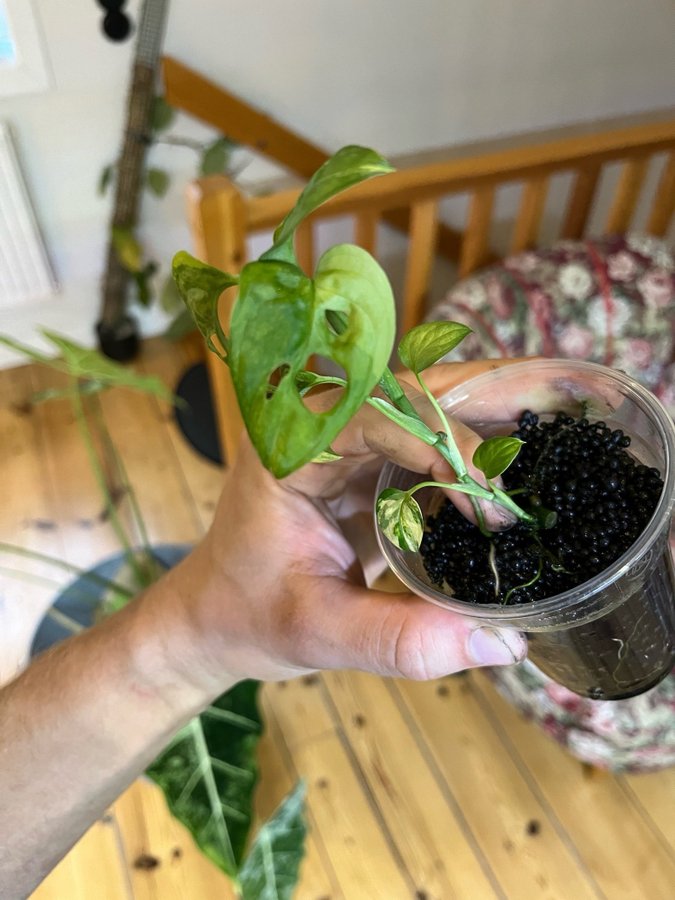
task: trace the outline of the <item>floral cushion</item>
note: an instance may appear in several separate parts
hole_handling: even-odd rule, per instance
[[[621,369],[651,389],[671,411],[675,414],[675,261],[663,241],[647,236],[627,235],[582,242],[560,241],[547,250],[520,253],[457,284],[429,317],[435,319],[453,319],[469,325],[475,332],[463,342],[459,352],[464,359],[538,355],[584,359]]]
[[[652,390],[675,416],[675,260],[663,241],[643,235],[626,235],[581,242],[561,241],[544,250],[517,254],[457,284],[431,314],[429,319],[450,319],[468,324],[474,331],[452,355],[466,359],[537,355],[586,359],[621,369]],[[528,661],[518,666],[490,671],[498,690],[520,710],[584,762],[618,771],[647,771],[675,765],[675,672],[643,696],[619,701],[594,701],[581,697],[552,681]]]

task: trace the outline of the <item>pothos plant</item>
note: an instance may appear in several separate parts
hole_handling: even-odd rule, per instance
[[[511,436],[493,436],[480,443],[473,456],[473,465],[485,475],[482,483],[472,475],[456,444],[449,421],[424,380],[423,372],[451,352],[471,330],[456,322],[435,322],[416,326],[398,344],[398,359],[413,373],[438,416],[437,430],[419,415],[389,365],[395,337],[395,307],[392,289],[386,274],[372,255],[356,245],[342,244],[331,247],[320,258],[313,274],[304,273],[294,253],[294,234],[299,224],[328,199],[367,179],[394,171],[387,161],[371,149],[347,145],[319,168],[300,195],[296,204],[274,232],[272,246],[256,260],[245,265],[240,274],[227,274],[181,251],[174,257],[173,272],[180,294],[209,346],[229,367],[245,426],[262,462],[276,477],[283,478],[308,462],[328,462],[337,458],[329,444],[365,402],[439,453],[450,464],[456,479],[450,483],[424,481],[405,491],[388,488],[377,499],[377,517],[384,534],[403,550],[418,550],[425,524],[414,494],[423,487],[432,486],[469,495],[481,530],[489,534],[479,500],[497,503],[532,528],[551,524],[553,513],[543,510],[527,513],[496,482],[516,457],[523,442]],[[331,410],[316,412],[305,403],[306,393],[323,384],[342,388],[339,398]],[[224,289],[237,285],[239,289],[227,335],[218,315],[218,298]],[[307,362],[315,355],[327,358],[344,370],[346,378],[308,372]]]
[[[251,839],[254,794],[258,775],[256,750],[263,728],[257,701],[259,683],[247,680],[228,690],[183,728],[145,772],[160,787],[172,814],[188,829],[201,851],[232,880],[241,900],[259,900],[264,897],[290,900],[297,881],[305,840],[304,787],[300,782]],[[120,544],[124,563],[112,578],[104,577],[97,568],[85,572],[70,563],[7,542],[0,542],[0,567],[7,574],[27,577],[27,571],[15,572],[8,563],[12,558],[33,559],[77,576],[77,588],[90,587],[92,592],[75,591],[79,599],[91,605],[89,622],[115,612],[159,578],[164,570],[151,546],[143,518],[123,463],[105,423],[99,395],[111,387],[133,390],[171,402],[174,398],[159,378],[134,372],[54,332],[43,330],[43,334],[58,354],[56,359],[0,334],[0,343],[66,376],[69,384],[46,390],[32,399],[34,403],[68,397],[105,505],[105,514]],[[68,615],[57,603],[46,613],[60,628],[63,636],[81,631],[85,626]],[[126,525],[117,507],[123,498],[127,501],[132,522]]]

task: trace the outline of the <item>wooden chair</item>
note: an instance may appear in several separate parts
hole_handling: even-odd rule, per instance
[[[485,146],[406,166],[389,175],[372,180],[325,204],[297,233],[296,253],[305,270],[312,271],[314,260],[314,230],[317,222],[348,214],[354,218],[354,242],[376,254],[378,224],[393,213],[400,223],[408,223],[409,234],[400,331],[406,331],[423,318],[433,260],[438,248],[440,228],[439,202],[452,195],[469,194],[468,216],[457,247],[459,276],[466,276],[495,258],[488,240],[498,187],[508,183],[522,184],[519,207],[512,226],[508,249],[515,253],[536,245],[551,178],[560,172],[573,172],[569,195],[559,218],[558,237],[577,240],[585,235],[605,166],[620,162],[620,174],[606,213],[603,234],[623,232],[630,226],[652,159],[661,153],[666,156],[656,189],[649,201],[646,231],[655,236],[665,236],[675,213],[675,114],[671,110],[635,124],[597,128],[546,139],[541,134],[521,139],[513,145],[487,150]],[[296,188],[250,198],[224,176],[212,176],[192,183],[188,193],[189,214],[196,256],[232,273],[245,264],[248,237],[273,228],[292,207],[301,189]],[[207,355],[221,441],[226,458],[231,463],[235,457],[242,425],[227,368],[211,354]],[[221,318],[226,327],[234,297],[230,290],[221,297]]]

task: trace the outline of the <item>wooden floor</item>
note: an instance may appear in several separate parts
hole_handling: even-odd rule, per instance
[[[675,770],[650,776],[588,778],[578,763],[531,725],[523,723],[480,675],[460,676],[429,684],[407,683],[348,673],[317,676],[265,687],[263,697],[267,729],[261,748],[262,781],[258,794],[259,813],[265,817],[299,776],[308,781],[311,833],[297,896],[301,900],[434,900],[494,898],[595,898],[657,900],[675,897]],[[31,408],[26,405],[33,391],[54,383],[54,376],[32,365],[0,373],[0,537],[87,566],[116,549],[67,402],[58,401]],[[219,900],[232,896],[225,878],[195,851],[188,836],[167,814],[157,789],[141,780],[131,787],[34,894],[34,900]],[[208,522],[219,490],[220,470],[196,456],[177,431],[167,407],[128,392],[106,394],[103,406],[140,499],[153,542],[196,541]],[[20,562],[4,558],[0,586],[0,675],[7,680],[21,662],[34,625],[56,589],[53,569],[30,563],[31,581],[10,576],[6,567],[20,568]],[[162,376],[172,387],[191,360],[194,351],[150,341],[139,367]]]

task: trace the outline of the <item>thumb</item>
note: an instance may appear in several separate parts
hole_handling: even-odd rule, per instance
[[[508,665],[521,661],[527,654],[527,641],[518,631],[485,625],[478,620],[438,607],[412,594],[395,594],[371,590],[336,579],[335,591],[328,590],[324,576],[322,590],[323,610],[314,607],[315,623],[312,638],[321,659],[305,660],[308,664],[320,668],[353,668],[380,674],[419,680],[432,679],[473,667]]]

